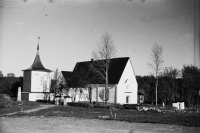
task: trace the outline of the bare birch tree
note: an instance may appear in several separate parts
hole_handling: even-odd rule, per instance
[[[161,72],[161,71],[163,67],[164,59],[163,61],[162,54],[163,50],[161,46],[157,44],[155,44],[152,49],[151,52],[152,52],[150,56],[151,62],[152,63],[148,63],[148,66],[152,69],[153,75],[155,75],[156,80],[155,87],[156,91],[155,89],[156,97],[156,107],[157,105],[157,95],[158,81],[158,77]]]
[[[62,91],[65,87],[66,83],[65,82],[64,76],[63,78],[62,74],[58,69],[58,67],[54,73],[53,78],[53,79],[51,83],[52,87],[54,90],[54,99],[55,101],[55,97],[57,94],[61,96],[62,92]]]
[[[105,104],[106,104],[109,99],[108,78],[108,72],[110,65],[110,59],[111,59],[115,56],[116,50],[116,49],[113,43],[112,36],[108,33],[106,31],[106,33],[102,35],[101,40],[99,44],[97,44],[97,49],[93,50],[92,55],[92,56],[94,60],[91,66],[94,73],[95,72],[96,77],[102,79],[104,84],[105,83],[106,83],[105,90],[105,100],[104,98]]]

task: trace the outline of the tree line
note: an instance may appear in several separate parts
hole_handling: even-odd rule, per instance
[[[154,75],[146,76],[136,76],[136,77],[138,84],[138,90],[143,93],[144,93],[145,97],[145,102],[148,103],[154,103],[156,102],[155,95],[156,95],[155,91],[155,87],[158,82],[157,89],[157,96],[158,104],[164,103],[165,104],[171,105],[171,103],[179,101],[181,101],[185,102],[186,106],[198,106],[200,103],[200,89],[199,91],[200,85],[200,69],[195,66],[191,65],[184,65],[182,69],[180,70],[177,69],[172,67],[166,67],[161,71],[157,79]]]
[[[7,94],[11,96],[12,97],[17,97],[18,89],[18,87],[22,87],[22,91],[23,89],[23,77],[18,77],[10,76],[12,77],[6,76],[8,77],[0,77],[0,94]]]

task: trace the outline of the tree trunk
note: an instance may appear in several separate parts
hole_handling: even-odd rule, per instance
[[[90,103],[91,105],[92,97],[92,89],[93,88],[89,87],[89,97]]]
[[[107,105],[108,97],[109,99],[108,94],[108,70],[106,70],[106,81],[105,94],[105,105]]]
[[[56,93],[55,90],[55,86],[54,88],[54,103],[55,101]]]
[[[158,82],[158,78],[156,76],[156,107],[157,105],[157,92]]]

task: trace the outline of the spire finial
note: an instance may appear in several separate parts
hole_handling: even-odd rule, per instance
[[[40,37],[38,35],[38,43],[37,50],[39,50],[39,41]]]

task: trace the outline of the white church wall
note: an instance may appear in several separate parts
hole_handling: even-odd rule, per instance
[[[131,62],[132,61],[128,60],[127,64],[121,77],[119,83],[117,87],[117,103],[123,104],[133,104],[137,104],[137,99],[138,87],[134,72],[132,67]],[[127,97],[129,97],[128,99],[128,103],[127,102]]]
[[[29,101],[33,101],[42,100],[49,100],[49,96],[50,97],[50,101],[53,101],[54,99],[54,94],[52,93],[29,93]]]
[[[92,101],[99,102],[104,102],[103,100],[105,97],[105,85],[99,84],[97,85],[93,85],[92,88]],[[116,93],[116,88],[115,84],[110,84],[108,85],[109,91],[109,100],[106,102],[111,103],[116,103],[116,95],[115,97]],[[102,96],[100,98],[100,95],[103,95],[104,98],[103,99],[101,98]]]

